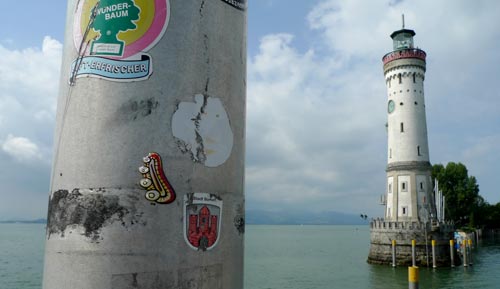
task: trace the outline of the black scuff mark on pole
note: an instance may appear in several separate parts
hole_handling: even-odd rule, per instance
[[[133,280],[132,285],[135,289],[136,288],[138,287],[138,283],[137,278],[138,273],[132,273]]]
[[[234,221],[234,225],[239,235],[243,235],[245,232],[245,224],[246,226],[245,218],[244,205],[242,204],[238,204],[236,207]]]
[[[136,211],[135,207],[126,207],[120,204],[118,195],[105,195],[106,191],[102,188],[97,190],[92,189],[86,190],[74,189],[71,193],[67,190],[59,190],[54,192],[49,202],[47,228],[47,240],[54,234],[59,234],[61,238],[65,238],[65,232],[73,228],[78,227],[83,229],[83,235],[91,240],[91,242],[97,242],[102,240],[100,234],[103,227],[119,221],[123,227],[128,228],[133,225],[138,224],[145,226],[147,223],[141,220],[143,214]]]
[[[235,227],[240,235],[244,234],[245,232],[245,218],[242,216],[235,216],[234,221],[234,223]]]

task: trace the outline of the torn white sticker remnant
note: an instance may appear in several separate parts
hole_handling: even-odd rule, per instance
[[[180,149],[184,152],[190,152],[193,161],[201,163],[208,167],[216,167],[224,163],[229,157],[231,153],[233,145],[233,134],[227,114],[219,98],[206,96],[198,93],[195,97],[195,103],[189,102],[181,102],[173,116],[172,121],[172,131],[174,136],[179,140],[178,144]]]

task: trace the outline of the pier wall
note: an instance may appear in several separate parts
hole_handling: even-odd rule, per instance
[[[436,240],[436,260],[437,266],[450,266],[450,254],[449,241],[453,239],[454,225],[451,223],[444,223],[434,226],[429,223],[417,222],[392,222],[380,220],[373,220],[370,224],[370,250],[368,258],[368,263],[377,264],[392,264],[392,240],[396,240],[396,265],[401,266],[412,265],[412,248],[411,244],[412,240],[416,240],[416,266],[432,266],[432,251],[431,240]]]

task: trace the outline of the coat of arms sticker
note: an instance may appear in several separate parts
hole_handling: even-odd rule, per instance
[[[217,195],[206,193],[191,193],[184,196],[184,223],[183,221],[184,238],[188,246],[195,250],[199,250],[204,251],[213,249],[217,244],[219,240],[221,226],[223,201]]]

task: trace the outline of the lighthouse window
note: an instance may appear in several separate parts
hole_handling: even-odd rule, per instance
[[[398,74],[399,84],[403,83],[402,82],[402,78],[401,74]]]
[[[402,207],[402,214],[405,215],[407,214],[407,207]]]
[[[417,105],[419,104],[415,101],[414,104]]]
[[[400,123],[400,131],[403,132],[404,132],[404,124],[402,123]]]
[[[417,146],[417,150],[418,156],[421,156],[420,147],[421,146]]]
[[[420,190],[423,191],[424,190],[424,186],[423,182],[420,182]],[[425,203],[425,200],[424,201]]]
[[[401,107],[403,104],[403,102],[400,102]]]
[[[413,83],[416,83],[416,73],[413,73]]]
[[[392,158],[392,149],[389,149],[389,158]]]
[[[401,185],[401,191],[403,192],[407,192],[408,188],[407,187],[407,182],[402,182]]]

